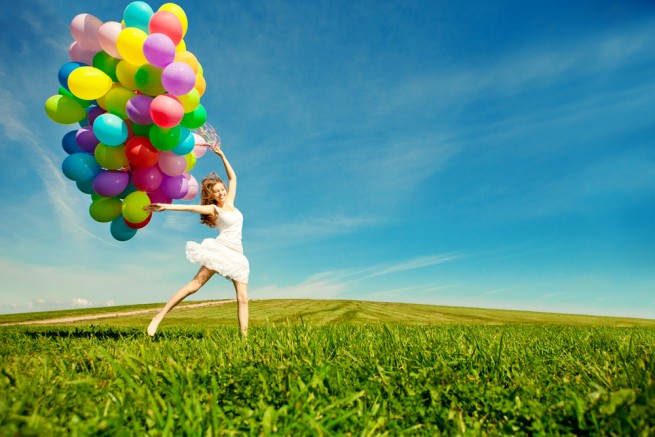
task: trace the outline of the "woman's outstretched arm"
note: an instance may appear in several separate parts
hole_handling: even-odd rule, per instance
[[[190,212],[205,215],[210,215],[214,214],[215,210],[214,205],[188,205],[174,204],[158,203],[154,203],[144,207],[144,210],[152,212],[173,211]]]

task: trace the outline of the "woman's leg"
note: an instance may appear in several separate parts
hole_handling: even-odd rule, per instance
[[[241,334],[245,337],[247,335],[248,323],[248,295],[247,291],[248,285],[247,283],[242,283],[237,281],[233,281],[234,286],[235,288],[238,305],[238,320]]]
[[[199,289],[214,275],[214,271],[202,266],[192,280],[174,294],[164,307],[153,319],[147,329],[148,335],[153,336],[157,330],[159,324],[166,314],[185,298],[194,293]]]

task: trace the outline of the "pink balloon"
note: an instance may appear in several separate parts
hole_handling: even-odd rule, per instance
[[[76,41],[69,46],[69,57],[71,61],[78,62],[86,64],[90,66],[93,64],[93,58],[97,52],[89,49],[85,48]]]
[[[72,21],[70,25],[70,30],[73,37],[82,47],[97,52],[103,49],[102,48],[98,39],[98,30],[103,24],[101,20],[92,15],[84,13],[76,16]]]
[[[143,47],[143,54],[150,64],[159,68],[163,68],[170,64],[174,61],[176,52],[176,47],[169,37],[160,33],[153,33],[146,38]]]
[[[139,191],[151,192],[157,190],[161,184],[163,179],[163,176],[160,170],[155,166],[145,168],[137,168],[132,171],[132,181]]]
[[[199,189],[199,185],[197,181],[194,176],[193,176],[188,173],[184,173],[184,177],[187,179],[188,185],[188,191],[186,195],[181,199],[184,200],[193,200],[196,196],[198,193]]]
[[[190,65],[184,62],[173,62],[164,68],[161,78],[162,85],[167,92],[176,96],[181,96],[187,94],[192,90],[193,90],[196,83],[196,74]]]
[[[208,148],[207,146],[194,146],[193,152],[196,158],[198,159],[205,155],[206,152]]]
[[[184,108],[177,98],[173,96],[164,94],[155,97],[150,106],[150,116],[154,123],[159,126],[165,128],[171,128],[179,124],[184,115]]]
[[[171,12],[165,10],[156,12],[151,17],[148,25],[150,34],[159,33],[167,35],[175,45],[179,44],[183,37],[183,27],[178,17]]]
[[[170,176],[178,176],[182,175],[185,171],[187,164],[185,156],[181,156],[169,151],[164,152],[160,153],[158,163],[159,168],[165,175]]]
[[[102,49],[111,56],[115,58],[122,59],[116,47],[116,41],[122,29],[121,23],[110,21],[103,24],[98,30],[98,40]]]

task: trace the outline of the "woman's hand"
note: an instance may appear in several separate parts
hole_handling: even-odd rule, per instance
[[[166,209],[166,204],[156,203],[145,206],[143,209],[146,211],[153,212],[158,212],[165,211]]]
[[[221,157],[224,157],[224,154],[220,145],[218,144],[211,144],[213,145],[209,145],[210,149],[217,155]]]

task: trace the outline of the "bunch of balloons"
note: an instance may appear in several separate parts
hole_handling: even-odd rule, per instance
[[[89,14],[78,14],[69,25],[74,41],[69,48],[70,61],[59,69],[59,93],[49,98],[45,104],[46,114],[59,124],[79,123],[80,127],[64,135],[62,145],[68,155],[62,163],[63,174],[76,183],[79,190],[93,197],[88,213],[98,222],[110,222],[110,233],[118,241],[127,241],[150,222],[151,214],[142,208],[151,203],[170,203],[175,199],[192,200],[198,193],[198,182],[189,172],[206,150],[204,139],[191,130],[201,127],[208,116],[200,101],[206,87],[203,70],[194,54],[186,50],[184,39],[188,25],[186,14],[180,6],[167,2],[155,12],[146,2],[134,1],[125,7],[122,23],[111,21],[104,22]]]

